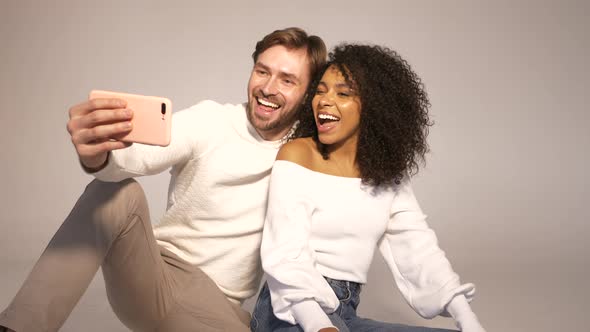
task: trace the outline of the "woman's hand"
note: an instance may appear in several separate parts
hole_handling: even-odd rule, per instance
[[[476,317],[472,318],[474,319],[467,320],[458,324],[457,324],[461,331],[464,332],[486,332],[482,325],[480,324]]]

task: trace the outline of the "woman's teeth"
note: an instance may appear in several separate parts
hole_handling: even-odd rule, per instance
[[[319,114],[318,117],[320,124],[322,124],[322,125],[327,122],[335,121],[339,121],[340,119],[337,117],[332,115],[326,114]]]

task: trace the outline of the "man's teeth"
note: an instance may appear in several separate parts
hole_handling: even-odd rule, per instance
[[[332,115],[326,114],[319,114],[318,117],[321,120],[328,120],[337,121],[340,119]]]
[[[279,105],[276,104],[259,98],[257,100],[260,104],[264,106],[273,108],[275,109],[279,108]]]

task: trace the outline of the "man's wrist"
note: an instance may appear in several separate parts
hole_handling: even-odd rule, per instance
[[[85,172],[90,174],[98,172],[103,169],[107,166],[109,160],[110,152],[107,154],[103,163],[97,167],[90,167],[84,164],[84,163],[80,158],[79,161],[81,166]]]

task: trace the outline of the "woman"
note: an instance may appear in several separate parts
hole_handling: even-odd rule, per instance
[[[365,284],[374,249],[378,247],[394,276],[396,284],[411,307],[424,318],[431,318],[440,314],[452,316],[461,330],[471,332],[484,331],[469,305],[474,293],[474,284],[460,284],[458,275],[454,273],[417,203],[411,187],[410,174],[415,174],[428,149],[426,138],[430,121],[428,117],[429,102],[420,80],[405,61],[395,52],[379,46],[341,45],[332,52],[327,67],[311,87],[306,106],[300,114],[299,124],[290,141],[280,149],[272,171],[269,203],[261,250],[262,262],[267,279],[255,307],[251,327],[255,331],[439,331],[443,330],[384,323],[360,318],[356,315],[361,285]]]

